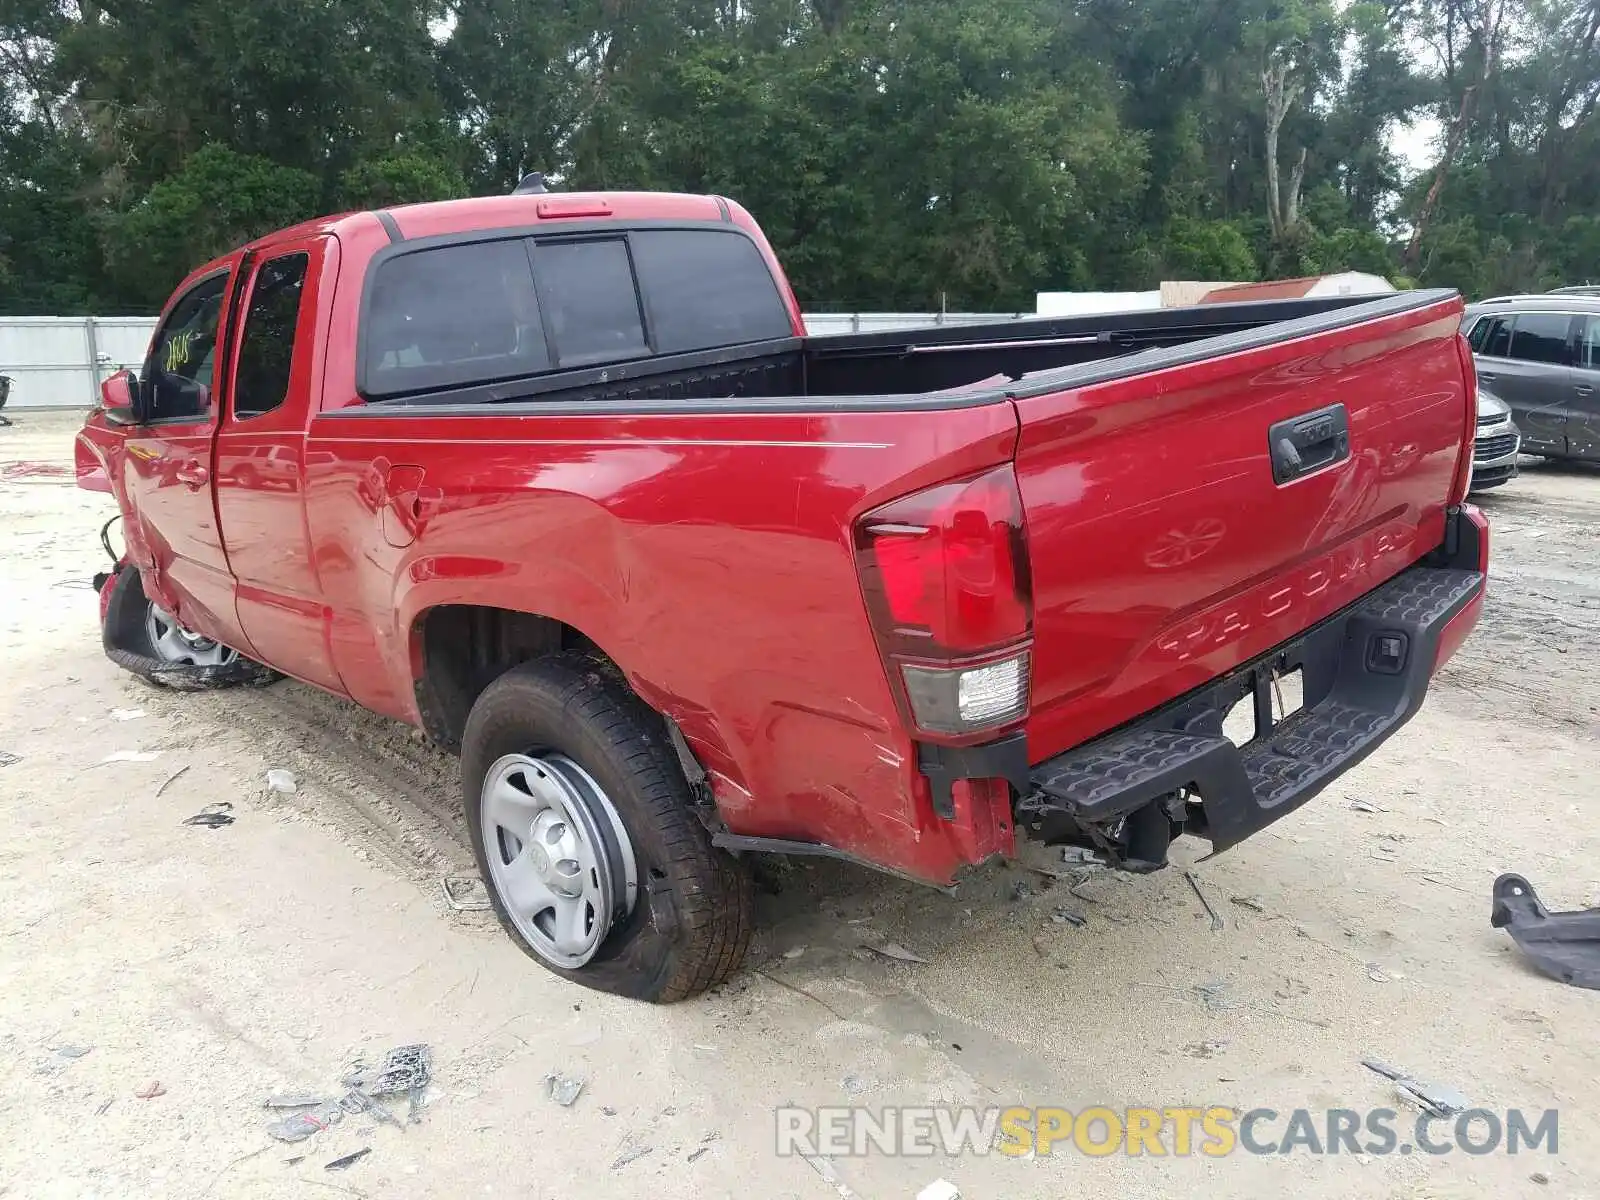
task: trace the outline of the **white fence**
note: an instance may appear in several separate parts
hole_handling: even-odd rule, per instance
[[[8,409],[39,408],[84,408],[98,403],[100,381],[117,370],[142,363],[157,319],[148,317],[0,317],[0,374],[13,378]],[[808,332],[814,335],[862,333],[931,326],[963,326],[1033,318],[1033,313],[934,313],[853,312],[803,314]]]
[[[116,370],[142,362],[156,322],[154,317],[0,317],[0,374],[12,378],[7,411],[25,408],[87,408],[99,402],[99,382]]]

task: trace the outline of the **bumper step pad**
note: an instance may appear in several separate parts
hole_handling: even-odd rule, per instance
[[[1230,847],[1305,802],[1398,729],[1419,708],[1435,666],[1440,631],[1483,590],[1484,576],[1469,570],[1419,567],[1409,570],[1305,634],[1124,729],[1036,765],[1030,773],[1034,791],[1018,803],[1019,817],[1066,814],[1081,826],[1107,828],[1139,809],[1185,788],[1202,803],[1205,831],[1216,851]],[[1232,706],[1261,687],[1261,680],[1299,669],[1302,673],[1305,706],[1238,748],[1222,734],[1222,722]]]

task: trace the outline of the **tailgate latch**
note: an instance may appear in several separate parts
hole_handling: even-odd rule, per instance
[[[1274,481],[1281,485],[1350,458],[1350,446],[1348,414],[1343,404],[1337,404],[1273,424],[1267,431]]]

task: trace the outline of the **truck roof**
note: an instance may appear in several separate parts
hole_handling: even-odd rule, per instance
[[[652,192],[600,191],[501,195],[399,205],[381,209],[353,211],[314,218],[264,235],[197,268],[187,277],[192,280],[216,268],[241,249],[261,251],[280,243],[318,234],[339,235],[358,226],[390,221],[405,239],[506,228],[516,228],[566,220],[663,221],[720,221],[750,227],[749,218],[738,204],[712,195]]]

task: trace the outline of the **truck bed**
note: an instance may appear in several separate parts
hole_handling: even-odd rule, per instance
[[[726,411],[728,400],[753,409],[792,406],[793,400],[836,398],[848,408],[950,407],[991,401],[1020,384],[1030,391],[1082,386],[1333,329],[1437,303],[1452,293],[1434,290],[1380,297],[1333,297],[1292,301],[1273,301],[873,333],[796,338],[556,372],[508,382],[402,396],[371,403],[372,409],[423,409],[459,412],[462,405],[542,412],[593,412],[596,405],[660,406],[663,411]]]

